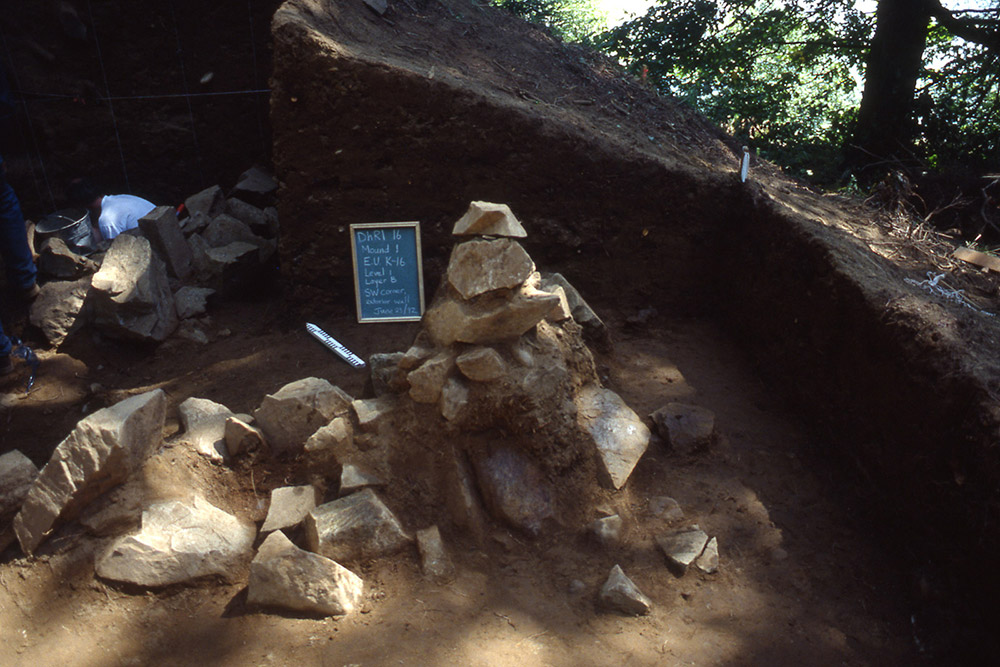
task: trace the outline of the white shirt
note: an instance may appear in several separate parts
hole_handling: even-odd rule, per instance
[[[126,230],[137,228],[139,219],[154,209],[155,205],[145,199],[130,195],[107,195],[102,198],[101,207],[101,212],[98,223],[101,234],[105,240],[110,240]]]

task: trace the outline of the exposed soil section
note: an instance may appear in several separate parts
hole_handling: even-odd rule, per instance
[[[421,577],[415,550],[389,560],[352,565],[366,581],[364,612],[342,620],[299,618],[246,609],[244,584],[207,583],[203,586],[141,593],[93,579],[93,557],[105,542],[84,536],[73,524],[54,538],[32,562],[5,555],[0,596],[0,662],[24,665],[60,659],[70,664],[243,664],[250,663],[543,665],[640,664],[681,661],[698,664],[907,663],[919,659],[912,643],[904,592],[908,582],[855,519],[859,508],[812,455],[809,435],[793,422],[723,334],[708,322],[679,319],[626,328],[613,307],[595,305],[611,319],[618,350],[597,360],[607,383],[642,415],[670,400],[695,401],[717,412],[720,441],[712,451],[687,458],[674,455],[657,439],[613,504],[630,526],[620,546],[608,549],[585,535],[546,534],[536,541],[494,525],[482,548],[467,534],[445,525],[445,537],[460,574],[444,587]],[[302,374],[316,374],[360,395],[364,375],[339,361],[301,331],[267,334],[254,327],[270,325],[267,304],[238,304],[215,314],[213,331],[232,330],[203,347],[184,341],[169,354],[133,360],[134,392],[161,385],[175,404],[188,395],[209,397],[239,410],[253,408],[254,397]],[[278,485],[309,482],[312,471],[293,465],[237,463],[234,473],[172,449],[173,464],[157,473],[156,489],[180,480],[208,480],[217,487],[212,501],[244,518],[262,520],[267,492]],[[678,580],[652,541],[655,534],[691,521],[720,538],[723,568],[714,576],[691,571]],[[657,604],[651,617],[631,618],[600,611],[595,592],[617,562]],[[406,347],[412,325],[357,325],[344,318],[320,322],[361,355]],[[408,527],[419,527],[436,513],[416,502],[421,492],[396,479],[390,504]],[[653,515],[648,501],[664,494],[676,498],[686,517],[670,523]],[[86,378],[130,384],[122,373],[94,367]],[[32,396],[10,414],[13,427],[31,419]],[[96,361],[111,351],[102,346],[79,355]]]
[[[442,530],[461,574],[447,587],[424,581],[412,552],[388,561],[353,564],[368,586],[365,612],[340,621],[296,618],[247,610],[241,582],[139,593],[93,579],[93,553],[103,545],[72,523],[33,561],[7,550],[0,565],[0,662],[7,664],[286,663],[475,664],[911,664],[924,655],[972,658],[983,643],[1000,577],[983,566],[997,550],[998,331],[995,319],[955,306],[903,282],[939,268],[982,309],[1000,312],[996,280],[922,253],[903,228],[846,199],[816,195],[755,161],[748,184],[738,183],[734,145],[691,111],[619,76],[612,65],[512,18],[463,0],[397,2],[380,18],[360,1],[291,0],[276,17],[271,106],[276,173],[281,181],[282,286],[211,310],[207,346],[176,339],[150,350],[80,332],[57,353],[42,350],[44,374],[28,397],[16,391],[24,370],[6,381],[7,406],[0,415],[0,452],[19,448],[40,465],[84,413],[159,386],[169,397],[167,437],[179,429],[175,406],[192,395],[247,413],[287,381],[318,375],[361,397],[366,379],[309,338],[301,325],[313,320],[361,356],[407,349],[416,326],[355,324],[346,226],[354,222],[421,220],[428,296],[434,292],[452,243],[449,227],[475,198],[509,203],[529,231],[526,248],[542,270],[563,272],[610,324],[615,350],[598,356],[598,374],[643,417],[673,398],[691,400],[716,412],[721,441],[708,452],[685,459],[655,440],[614,505],[629,525],[622,546],[608,550],[581,533],[553,533],[533,541],[494,524],[482,545],[442,520]],[[197,180],[187,101],[127,102],[116,109],[133,192],[172,202],[216,182],[226,185],[261,154],[255,108],[198,99],[194,116],[202,162]],[[148,20],[132,2],[94,2],[93,21],[102,36],[133,25],[140,41],[101,42],[110,88],[137,93],[143,76],[160,88],[177,73],[166,57],[178,44],[168,3],[149,3]],[[90,106],[84,115],[37,111],[52,181],[86,168],[112,187],[121,185],[117,143]],[[315,481],[316,473],[292,462],[239,461],[230,471],[170,450],[179,479],[213,480],[220,505],[260,522],[267,492],[278,485]],[[224,82],[244,88],[261,84],[243,47],[225,47],[247,16],[246,4],[177,2],[181,44],[197,43]],[[686,518],[719,536],[723,567],[717,575],[672,576],[651,538],[669,526],[649,512],[649,499],[663,494],[678,499]],[[58,55],[57,65],[27,64],[17,69],[39,86],[95,79],[101,68],[91,53],[10,25],[55,25],[34,3],[19,3],[3,27],[9,44],[33,39]],[[657,604],[651,617],[632,619],[598,610],[595,591],[617,562]],[[396,479],[390,502],[410,530],[435,520],[434,494]],[[11,161],[30,218],[47,213],[49,196],[30,179],[30,146]],[[256,41],[277,3],[251,3]],[[193,91],[203,68],[186,66],[185,81]],[[11,312],[12,329],[41,340]]]

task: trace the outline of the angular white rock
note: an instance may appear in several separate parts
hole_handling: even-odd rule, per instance
[[[592,385],[582,389],[577,397],[578,422],[581,429],[591,438],[599,455],[601,482],[615,489],[621,488],[648,447],[650,432],[631,408],[613,391]]]
[[[719,566],[719,555],[717,538],[713,537],[708,542],[702,554],[695,560],[695,564],[698,569],[708,574],[717,573]]]
[[[152,587],[181,583],[213,575],[232,581],[238,570],[249,558],[255,535],[254,527],[243,523],[233,516],[217,508],[197,495],[191,504],[176,500],[152,505],[143,512],[142,527],[138,533],[115,540],[96,563],[96,572],[102,578]]]
[[[454,224],[452,235],[486,235],[522,238],[528,235],[507,204],[473,201],[464,215]]]
[[[232,416],[225,420],[224,434],[226,449],[230,457],[245,452],[262,451],[267,449],[266,438],[261,430],[249,424],[237,416]]]
[[[443,544],[438,526],[434,525],[426,529],[417,531],[416,536],[417,544],[421,559],[421,566],[424,574],[433,578],[442,579],[450,577],[454,572],[454,567]]]
[[[314,486],[307,485],[280,487],[272,490],[268,512],[261,529],[261,533],[297,526],[317,504],[317,492]]]
[[[227,407],[211,400],[192,397],[182,402],[178,407],[181,423],[184,429],[181,441],[189,444],[200,454],[212,460],[220,462],[228,459],[229,454],[226,442],[226,421],[234,415]]]
[[[381,422],[394,410],[396,403],[390,395],[372,399],[355,399],[351,404],[359,423],[359,428],[364,432],[370,432],[377,431]]]
[[[441,391],[440,400],[440,410],[443,417],[449,421],[454,421],[460,417],[468,403],[469,395],[469,389],[460,378],[449,378],[445,383]]]
[[[364,585],[362,579],[331,559],[297,548],[280,530],[268,536],[261,545],[250,566],[247,601],[252,606],[278,607],[298,611],[338,616],[350,614],[358,608],[362,599]]]
[[[310,550],[338,561],[353,561],[392,554],[402,549],[412,540],[403,530],[398,520],[369,487],[361,491],[320,506],[308,514],[304,522],[306,542]]]
[[[703,553],[709,538],[707,534],[695,525],[690,528],[657,537],[656,540],[671,566],[681,574],[685,573],[689,565]]]
[[[264,398],[260,406],[254,413],[257,424],[264,433],[273,453],[278,456],[300,453],[306,440],[321,427],[327,425],[334,417],[343,415],[350,407],[352,398],[342,390],[324,379],[309,377],[285,385],[277,392]]]
[[[499,239],[495,240],[475,239],[456,245],[453,249],[447,269],[447,280],[465,300],[487,292],[500,289],[510,289],[520,286],[535,270],[534,262],[520,244],[510,239]]]
[[[341,471],[338,496],[344,496],[348,495],[367,487],[377,487],[385,485],[378,477],[363,471],[353,464],[343,464]]]
[[[421,403],[434,403],[439,399],[447,377],[454,365],[454,358],[447,352],[443,352],[436,355],[408,374],[407,378],[410,385],[409,396],[415,401]]]
[[[506,369],[506,365],[503,359],[497,351],[490,347],[477,347],[460,354],[455,360],[460,372],[470,380],[482,382],[491,381],[502,377]]]
[[[600,598],[603,604],[608,607],[629,615],[646,615],[651,611],[652,603],[624,573],[620,566],[616,564],[612,569],[607,580],[600,591]]]
[[[30,555],[47,536],[60,518],[74,518],[83,507],[103,493],[124,481],[141,466],[150,453],[161,443],[166,409],[166,395],[158,389],[125,400],[96,412],[81,420],[67,438],[60,443],[32,486],[14,522],[14,528],[24,552]]]

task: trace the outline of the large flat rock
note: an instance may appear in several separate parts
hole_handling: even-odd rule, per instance
[[[581,429],[593,442],[597,452],[602,483],[618,490],[625,484],[633,469],[648,447],[650,431],[631,408],[614,391],[591,385],[581,389],[576,399],[578,422]]]
[[[102,578],[144,586],[155,587],[188,582],[208,576],[217,576],[232,581],[238,571],[249,559],[255,534],[254,527],[219,509],[197,495],[191,503],[175,500],[152,505],[143,512],[141,529],[138,533],[115,540],[96,562],[96,573]]]
[[[423,324],[435,342],[442,346],[447,346],[457,342],[483,344],[510,342],[530,330],[547,316],[560,300],[558,296],[525,285],[507,294],[498,294],[493,298],[488,299],[492,294],[472,302],[446,297],[436,301],[424,315]]]

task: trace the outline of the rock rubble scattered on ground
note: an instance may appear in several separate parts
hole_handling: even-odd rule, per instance
[[[632,519],[593,498],[615,499],[650,446],[650,430],[618,394],[601,384],[586,339],[610,344],[602,323],[574,288],[559,274],[542,275],[517,239],[527,234],[507,206],[475,201],[453,230],[459,239],[435,297],[409,350],[372,355],[370,394],[356,399],[321,377],[302,377],[263,397],[253,415],[239,415],[211,400],[190,396],[177,406],[181,430],[164,443],[166,397],[161,389],[129,398],[82,419],[40,473],[13,455],[0,458],[0,531],[11,525],[25,554],[32,554],[58,526],[81,515],[89,533],[109,540],[95,562],[98,577],[154,588],[216,577],[231,580],[248,575],[248,604],[327,616],[353,613],[359,606],[365,583],[350,569],[372,559],[414,557],[427,577],[444,583],[456,575],[447,544],[452,528],[483,544],[495,523],[530,541],[572,526],[591,533],[605,549],[616,550]],[[145,218],[138,233],[116,238],[93,277],[63,283],[63,305],[44,309],[54,337],[60,340],[86,321],[129,337],[158,341],[173,333],[178,316],[193,330],[218,286],[182,282],[202,275],[222,253],[273,253],[274,217],[263,207],[277,186],[260,170],[246,173],[237,189],[249,198],[227,200],[219,187],[210,188],[186,200],[187,218],[179,222],[172,207],[160,207]],[[261,527],[221,508],[200,481],[181,485],[158,481],[169,451],[191,452],[223,467],[245,457],[249,465],[303,461],[315,483],[273,487]],[[692,563],[705,575],[719,570],[718,542],[695,526],[661,535],[656,540],[674,574],[682,575]],[[713,438],[715,418],[701,409],[670,404],[651,418],[674,449],[686,453]],[[396,511],[397,485],[433,486],[446,522],[414,531]],[[598,595],[603,606],[632,616],[649,613],[653,604],[616,564]],[[651,499],[648,512],[671,524],[685,517],[677,501],[665,496]],[[422,459],[443,472],[428,478],[406,461]],[[694,424],[686,442],[669,429]],[[92,317],[76,301],[92,302]]]

